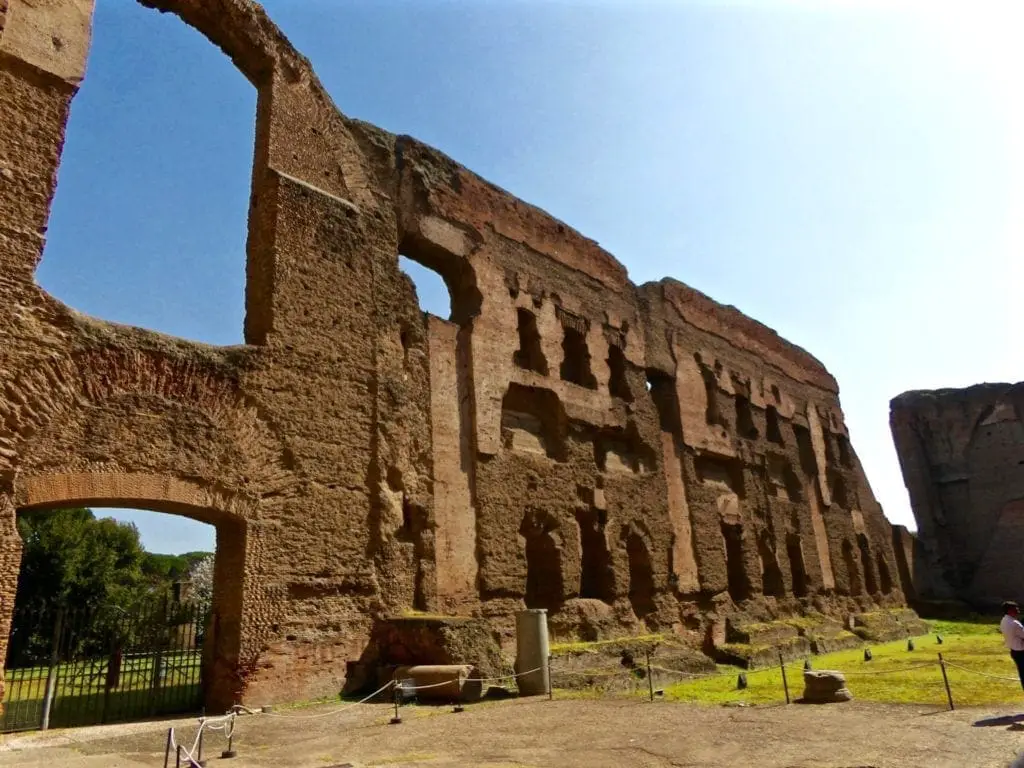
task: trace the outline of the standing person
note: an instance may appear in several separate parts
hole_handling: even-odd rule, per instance
[[[1004,641],[1017,668],[1022,687],[1024,687],[1024,627],[1018,617],[1020,613],[1020,607],[1016,602],[1008,601],[1002,604],[1004,615],[1000,623],[1000,629],[1004,637]]]

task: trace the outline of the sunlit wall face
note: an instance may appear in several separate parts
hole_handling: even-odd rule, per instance
[[[615,253],[637,283],[670,274],[755,317],[822,359],[839,381],[855,448],[890,519],[913,523],[888,429],[888,400],[902,390],[1020,379],[1024,349],[1005,340],[1024,320],[1017,292],[1024,276],[1024,123],[1022,97],[1024,6],[1017,2],[900,2],[896,0],[693,0],[636,2],[632,0],[357,0],[342,7],[328,0],[265,0],[269,12],[307,56],[342,110],[396,132],[413,134],[514,193],[565,220]],[[219,344],[242,341],[245,232],[253,142],[254,92],[223,55],[184,25],[121,0],[99,0],[88,77],[75,102],[39,282],[61,299],[90,314]],[[146,541],[176,540],[161,518],[146,514],[137,519]],[[412,272],[424,306],[444,298]]]

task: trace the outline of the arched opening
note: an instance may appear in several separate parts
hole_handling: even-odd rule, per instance
[[[557,531],[557,521],[547,513],[531,510],[525,514],[519,531],[524,543],[527,572],[525,595],[526,608],[544,608],[550,611],[556,610],[564,601],[564,588],[562,572],[561,541]]]
[[[805,597],[808,593],[808,582],[802,549],[802,544],[799,534],[792,533],[787,535],[787,554],[790,565],[793,594],[797,597]]]
[[[512,382],[502,401],[501,430],[503,447],[509,450],[539,454],[563,462],[567,457],[567,438],[568,422],[558,394],[543,388],[527,387]]]
[[[846,482],[842,476],[837,473],[832,473],[832,481],[831,494],[833,503],[841,509],[852,509]]]
[[[728,422],[723,413],[719,403],[720,396],[717,378],[714,371],[702,362],[700,355],[696,353],[695,358],[699,366],[705,389],[706,405],[705,415],[706,423],[710,425],[717,425],[728,428]]]
[[[221,509],[194,504],[203,498],[194,487],[157,477],[130,475],[67,475],[26,481],[15,520],[20,537],[10,542],[21,549],[21,566],[6,653],[4,731],[40,727],[47,691],[45,680],[53,669],[52,699],[49,708],[49,727],[72,726],[121,721],[228,707],[237,695],[243,582],[246,558],[246,525],[244,519]],[[117,509],[122,520],[96,515],[89,508]],[[113,495],[129,489],[158,491],[152,495]],[[17,553],[11,553],[8,568],[17,567]],[[144,533],[130,521],[145,519]]]
[[[650,551],[646,537],[638,531],[631,528],[624,528],[623,532],[626,546],[629,569],[629,599],[635,615],[646,622],[656,611],[654,578]]]
[[[743,395],[737,394],[734,398],[736,417],[736,426],[738,434],[742,437],[753,440],[757,438],[759,434],[754,421],[751,405],[749,399]]]
[[[560,379],[591,389],[597,389],[597,382],[591,368],[591,356],[587,345],[588,321],[584,318],[574,315],[559,308],[557,314],[563,329],[563,338],[562,343],[563,359],[560,369]]]
[[[780,597],[785,595],[785,586],[776,555],[767,536],[763,535],[758,538],[758,550],[761,563],[762,575],[762,591],[764,595]]]
[[[623,350],[615,344],[609,344],[609,355],[607,361],[610,373],[609,386],[609,391],[612,396],[628,402],[633,402],[633,396],[629,386],[626,372],[627,362]]]
[[[217,345],[242,344],[246,310],[246,248],[255,127],[256,93],[227,57],[195,31],[135,3],[96,3],[87,76],[71,107],[60,167],[60,178],[51,209],[44,257],[37,271],[37,280],[46,291],[89,315]]]
[[[605,529],[607,518],[605,511],[590,508],[577,510],[576,517],[580,532],[581,562],[579,593],[581,598],[597,599],[609,603],[614,601],[614,572]]]
[[[844,435],[837,435],[837,441],[839,452],[839,460],[842,466],[848,468],[852,468],[854,464],[853,459],[853,454],[849,439]]]
[[[868,594],[873,594],[877,593],[878,589],[873,567],[869,541],[865,534],[858,534],[857,539],[860,552],[861,564],[864,576],[865,586]]]
[[[888,565],[882,553],[878,552],[876,555],[876,559],[879,575],[880,584],[882,593],[889,594],[893,591],[893,582]]]
[[[766,436],[769,441],[778,445],[785,445],[785,441],[782,434],[778,411],[774,406],[768,405],[766,409]]]
[[[859,572],[855,556],[854,557],[853,546],[848,539],[844,539],[842,545],[842,556],[847,576],[847,585],[848,591],[851,596],[857,596],[863,594],[863,589]]]
[[[441,275],[436,271],[405,255],[399,255],[399,268],[412,280],[420,308],[424,312],[444,320],[451,320],[453,312],[451,293],[447,284]]]
[[[548,365],[542,349],[541,338],[538,328],[535,314],[529,310],[521,307],[517,309],[517,325],[519,345],[513,356],[513,362],[521,368],[532,371],[544,376],[548,375]]]
[[[742,526],[737,524],[728,524],[723,522],[721,528],[725,549],[727,573],[728,592],[734,601],[739,602],[746,600],[750,597],[751,589],[751,584],[744,565],[742,540],[743,536]]]

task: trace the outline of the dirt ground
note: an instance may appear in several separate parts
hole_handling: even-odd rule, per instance
[[[1005,768],[1024,747],[1024,714],[988,709],[968,709],[948,712],[929,707],[894,706],[854,702],[823,706],[798,705],[742,708],[712,707],[660,702],[526,699],[473,705],[458,714],[445,707],[406,707],[401,725],[387,724],[392,712],[386,705],[364,705],[337,715],[330,707],[239,717],[235,735],[236,759],[218,759],[224,744],[218,733],[205,742],[209,765],[230,768],[327,768],[351,763],[354,767],[453,766],[588,768],[641,768],[730,766],[852,768],[894,767]],[[100,727],[8,737],[0,748],[0,765],[81,768],[162,766],[166,729],[172,723],[191,744],[195,720]]]

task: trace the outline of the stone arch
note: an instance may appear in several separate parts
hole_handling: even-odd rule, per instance
[[[48,359],[24,371],[6,388],[6,397],[0,397],[0,469],[29,471],[34,463],[54,472],[53,457],[39,457],[46,432],[60,432],[75,412],[114,410],[122,420],[129,411],[147,414],[147,418],[167,418],[173,409],[193,415],[193,426],[202,421],[212,433],[243,446],[248,465],[242,473],[252,487],[273,486],[280,489],[295,481],[296,461],[274,424],[266,416],[258,404],[241,393],[237,379],[238,365],[229,359],[232,353],[212,351],[203,359],[187,353],[191,345],[182,342],[180,355],[173,346],[169,354],[114,346],[84,351],[68,357]],[[91,455],[88,459],[80,454],[82,446],[60,454],[59,468],[62,472],[74,465],[116,462],[118,457]],[[124,331],[125,335],[142,336],[144,341],[167,341],[150,332]],[[121,459],[121,468],[132,469],[132,459]],[[106,424],[115,425],[119,418],[103,417]],[[168,431],[181,431],[182,424],[176,423]],[[180,474],[172,468],[164,470],[173,477]]]
[[[259,502],[257,498],[172,477],[141,473],[92,471],[16,476],[6,503],[0,503],[3,532],[0,536],[0,587],[2,591],[0,651],[5,654],[11,626],[21,555],[21,540],[15,524],[17,510],[52,510],[73,506],[92,506],[138,508],[188,517],[215,526],[217,540],[214,576],[213,613],[209,636],[204,648],[205,699],[207,707],[218,711],[228,709],[244,692],[244,670],[254,649],[242,636],[255,629],[249,616],[252,586],[245,582],[261,570],[261,565],[248,543],[251,525],[257,521]]]
[[[21,560],[21,542],[15,523],[18,509],[56,509],[72,505],[137,508],[184,516],[212,525],[216,528],[215,622],[208,647],[207,706],[221,710],[242,699],[248,676],[281,605],[257,607],[261,600],[260,574],[264,571],[261,516],[262,498],[286,493],[299,482],[295,459],[255,404],[240,393],[231,368],[213,353],[206,359],[108,347],[46,362],[16,378],[0,402],[0,431],[6,447],[0,458],[0,478],[7,478],[0,492],[0,626],[0,652],[6,646]]]

